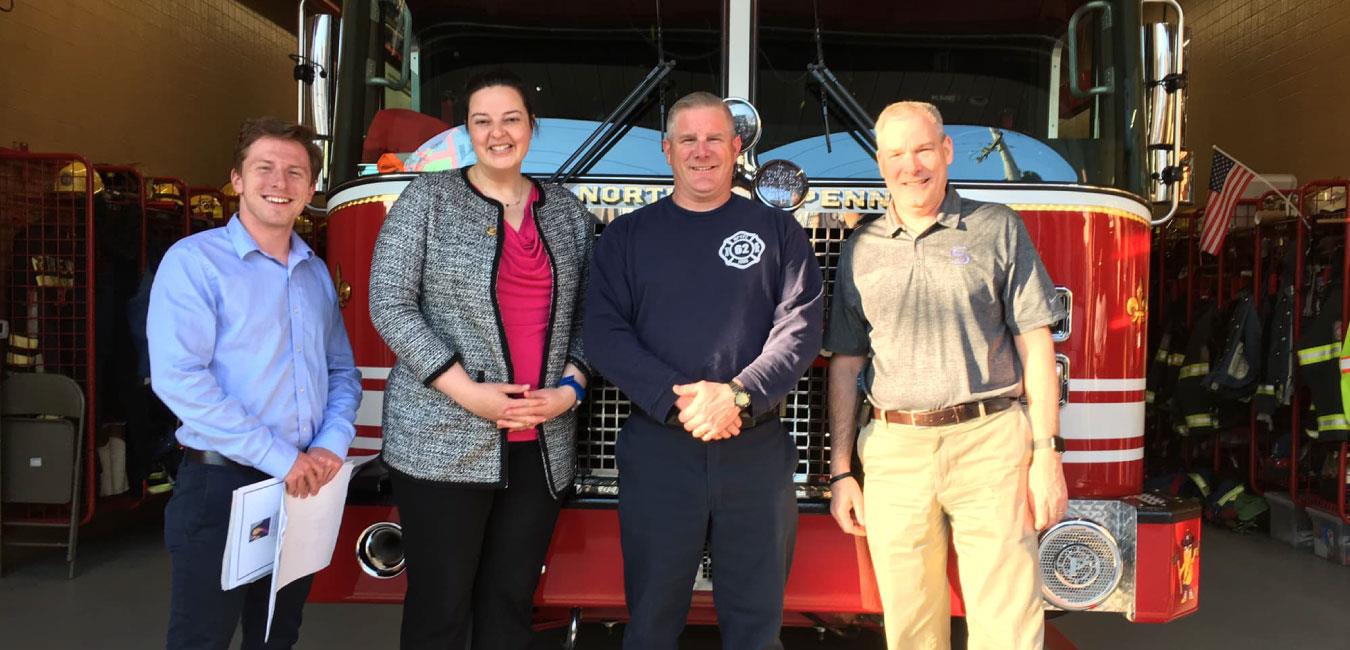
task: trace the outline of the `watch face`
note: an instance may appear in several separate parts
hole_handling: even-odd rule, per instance
[[[744,409],[750,407],[751,398],[749,393],[742,389],[737,388],[733,386],[733,394],[734,404],[739,408]]]

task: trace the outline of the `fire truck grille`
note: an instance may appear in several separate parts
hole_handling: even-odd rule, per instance
[[[695,579],[693,591],[711,591],[713,586],[712,565],[712,559],[709,546],[706,543]]]
[[[823,365],[813,365],[799,381],[797,387],[787,395],[780,408],[782,423],[794,439],[799,459],[794,477],[798,499],[817,499],[828,497],[827,482],[829,474],[830,444],[828,429],[826,370]],[[577,447],[578,461],[577,493],[590,496],[617,495],[617,470],[615,447],[619,431],[632,411],[632,405],[620,391],[602,378],[596,381],[580,411]],[[840,248],[849,231],[827,215],[809,215],[806,223],[828,223],[832,225],[807,225],[806,230],[811,240],[823,273],[826,288],[827,314]]]

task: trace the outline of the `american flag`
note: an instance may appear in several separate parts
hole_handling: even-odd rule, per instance
[[[1242,164],[1215,148],[1212,159],[1208,198],[1206,205],[1200,243],[1201,250],[1212,255],[1217,255],[1227,234],[1238,201],[1256,174]]]

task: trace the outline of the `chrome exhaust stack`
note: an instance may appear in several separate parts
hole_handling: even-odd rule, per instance
[[[358,538],[356,546],[356,557],[359,565],[366,574],[379,579],[391,579],[401,574],[405,568],[405,558],[402,540],[402,530],[399,524],[391,522],[378,522],[366,528]]]

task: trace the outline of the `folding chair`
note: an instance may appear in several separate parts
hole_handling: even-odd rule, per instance
[[[49,504],[69,504],[69,521],[16,520],[7,522],[0,515],[0,532],[5,527],[69,527],[66,542],[0,540],[0,546],[28,546],[63,547],[67,549],[68,577],[74,578],[79,523],[85,403],[83,391],[73,379],[63,375],[39,373],[12,374],[0,388],[0,503]]]

